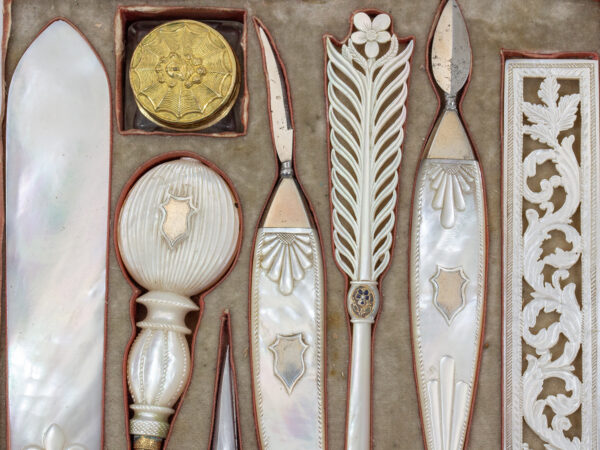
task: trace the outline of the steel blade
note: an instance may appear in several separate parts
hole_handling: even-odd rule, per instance
[[[467,28],[459,7],[455,0],[449,0],[442,11],[435,29],[431,51],[431,65],[434,78],[441,89],[450,96],[455,96],[463,87],[469,75],[471,64],[471,51]]]
[[[106,289],[107,242],[111,137],[111,119],[109,85],[104,66],[83,35],[66,21],[58,20],[47,26],[26,51],[15,70],[8,96],[6,137],[6,257],[9,432],[11,447],[18,450],[33,445],[51,448],[61,442],[66,446],[78,444],[89,450],[101,448],[103,431],[103,371]]]
[[[291,107],[286,85],[285,75],[282,62],[275,54],[274,49],[275,45],[267,35],[262,26],[255,21],[261,46],[268,85],[268,102],[270,110],[270,121],[273,134],[273,141],[280,161],[288,161],[292,159],[293,143],[293,126],[290,113]]]

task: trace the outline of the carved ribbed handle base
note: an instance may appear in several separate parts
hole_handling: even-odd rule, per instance
[[[146,445],[146,447],[133,447],[143,449],[160,447],[147,447],[147,442],[155,445],[152,440],[163,439],[167,436],[169,428],[169,418],[174,412],[173,406],[180,397],[190,372],[190,352],[185,335],[192,332],[185,326],[185,317],[187,313],[198,309],[197,305],[188,298],[171,292],[151,291],[136,300],[147,308],[148,313],[145,319],[137,324],[142,330],[136,338],[129,353],[127,370],[129,389],[134,401],[130,407],[135,413],[130,422],[130,434],[138,436],[133,445]],[[150,438],[142,440],[142,436]]]

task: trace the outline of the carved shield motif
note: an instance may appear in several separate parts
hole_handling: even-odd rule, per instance
[[[454,318],[464,307],[465,303],[465,293],[466,287],[469,281],[461,267],[451,268],[445,268],[438,265],[436,273],[431,279],[434,289],[433,303],[444,317],[449,326]]]
[[[282,335],[278,334],[275,342],[268,348],[274,353],[274,374],[281,380],[290,395],[295,385],[305,372],[304,354],[309,345],[304,343],[302,333],[298,333],[293,335]]]
[[[162,216],[161,233],[171,248],[174,248],[177,243],[183,240],[189,235],[190,227],[190,219],[198,209],[193,205],[191,197],[178,197],[168,193],[167,199],[161,206]]]

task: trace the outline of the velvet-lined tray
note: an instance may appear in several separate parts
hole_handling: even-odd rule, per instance
[[[439,1],[405,2],[382,0],[372,3],[355,0],[315,0],[300,2],[230,0],[210,3],[190,0],[138,0],[132,3],[156,6],[221,6],[247,9],[249,18],[256,13],[269,27],[285,60],[294,96],[298,171],[322,228],[328,275],[328,436],[330,449],[343,449],[347,376],[348,341],[343,301],[344,280],[332,261],[329,227],[329,213],[322,35],[327,32],[339,37],[346,36],[350,13],[362,7],[375,7],[394,16],[396,33],[416,36],[401,177],[395,256],[383,284],[386,299],[376,333],[373,433],[375,449],[421,449],[422,443],[413,373],[408,319],[407,282],[408,214],[413,181],[419,153],[436,110],[436,100],[425,71],[425,43]],[[121,136],[114,128],[112,184],[112,212],[124,185],[136,168],[152,157],[174,150],[190,150],[213,162],[230,177],[240,195],[246,226],[239,261],[229,277],[209,295],[196,341],[196,362],[191,384],[176,421],[169,444],[170,449],[207,448],[209,438],[220,319],[223,308],[229,308],[234,318],[233,336],[244,450],[257,449],[252,408],[247,327],[247,291],[250,250],[254,227],[273,178],[271,146],[264,81],[258,41],[251,32],[248,37],[248,88],[251,98],[247,136],[228,139],[217,139],[195,136]],[[470,449],[498,449],[501,445],[501,430],[500,165],[500,47],[533,51],[600,50],[600,5],[594,0],[549,3],[544,0],[461,0],[460,4],[467,22],[473,47],[473,74],[462,112],[479,150],[487,182],[490,236],[487,320],[478,389],[469,439]],[[113,0],[20,0],[12,3],[13,23],[8,49],[6,73],[8,83],[18,60],[41,27],[56,16],[66,16],[79,27],[99,53],[108,70],[113,90],[115,86],[114,30],[113,23],[117,5],[126,3]],[[122,375],[122,355],[130,336],[129,300],[131,292],[111,248],[109,277],[105,449],[126,449]],[[4,438],[6,415],[2,407],[0,415],[0,443]],[[4,349],[2,345],[1,370],[4,374]]]

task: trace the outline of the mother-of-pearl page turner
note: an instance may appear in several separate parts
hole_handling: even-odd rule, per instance
[[[440,6],[427,51],[433,85],[439,92],[441,106],[423,151],[414,186],[410,255],[410,298],[412,339],[415,373],[425,445],[430,450],[457,450],[465,448],[476,387],[484,322],[487,252],[486,212],[482,172],[472,143],[466,131],[460,109],[471,67],[471,51],[467,29],[456,0],[444,0]]]
[[[261,47],[267,84],[267,92],[272,139],[278,158],[279,178],[263,212],[257,230],[251,264],[250,309],[250,331],[255,418],[260,447],[264,449],[313,450],[326,448],[325,345],[324,271],[320,238],[315,218],[295,175],[294,164],[294,133],[291,100],[285,69],[269,33],[260,20],[255,18],[254,23]]]
[[[8,95],[6,131],[6,266],[8,421],[9,447],[15,450],[60,448],[98,450],[103,446],[103,416],[107,243],[108,234],[111,143],[111,111],[108,79],[102,63],[83,35],[65,20],[56,20],[47,26],[27,49],[15,69]]]

